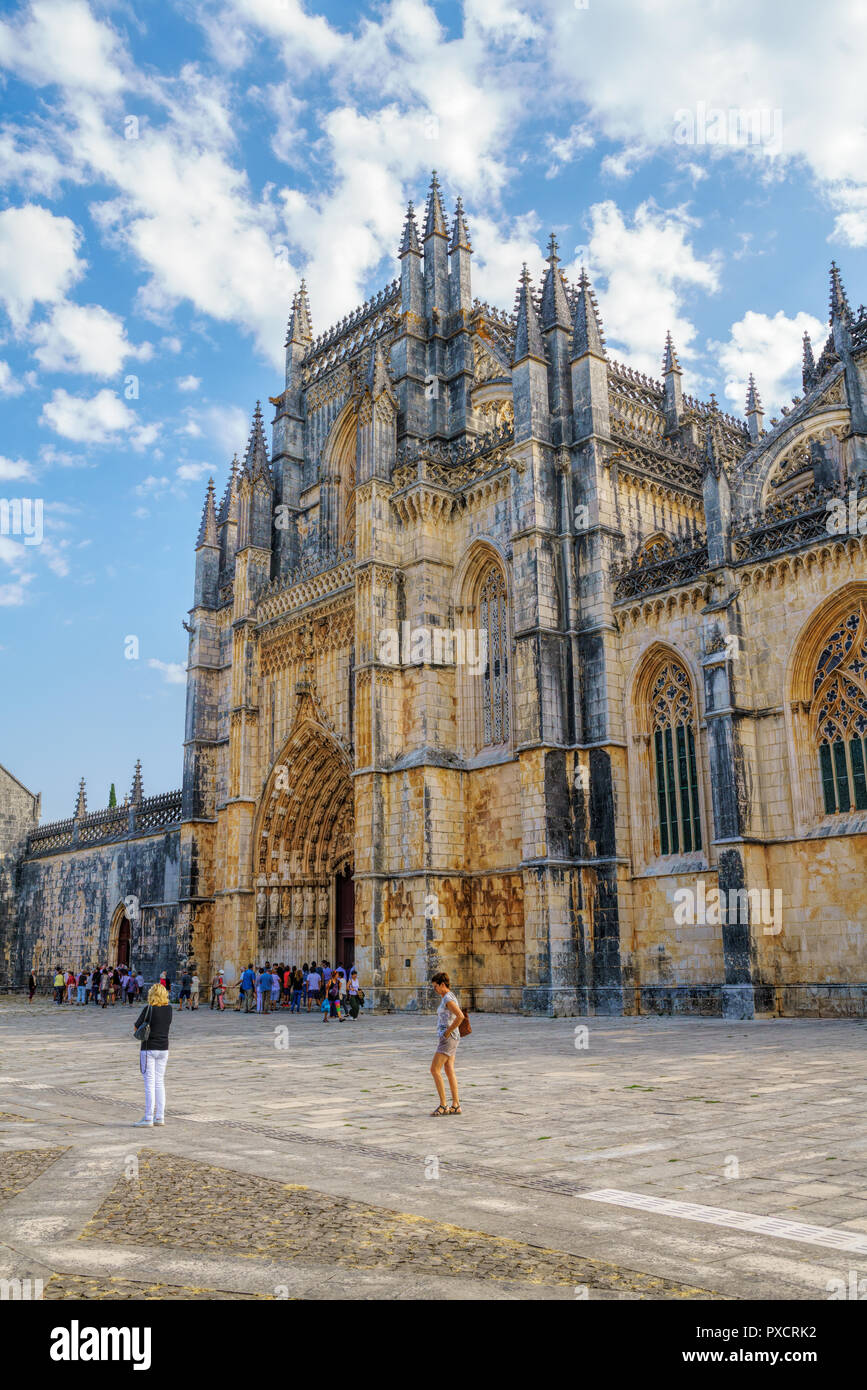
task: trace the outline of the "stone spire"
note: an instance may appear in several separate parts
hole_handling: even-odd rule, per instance
[[[713,475],[714,478],[719,478],[722,470],[722,466],[717,446],[716,431],[711,417],[706,423],[705,440],[704,471]]]
[[[233,457],[228,481],[221,501],[217,518],[218,525],[222,526],[229,521],[237,521],[238,515],[238,483],[239,461],[236,453]]]
[[[421,255],[421,250],[413,202],[409,200],[403,228],[401,243],[398,254],[400,259],[410,253]]]
[[[588,352],[600,357],[605,358],[605,342],[595,294],[583,266],[578,281],[578,293],[573,322],[573,334],[572,357],[574,361]]]
[[[268,451],[264,431],[260,402],[256,402],[242,473],[243,476],[255,482],[261,479],[272,485],[271,471],[268,459]]]
[[[217,546],[217,522],[213,476],[209,481],[196,544],[196,548],[205,545]]]
[[[448,238],[448,227],[442,203],[441,192],[436,170],[433,170],[425,211],[425,219],[424,238],[426,239],[432,235],[438,235]]]
[[[450,248],[450,252],[461,250],[472,253],[472,249],[461,197],[457,196]]]
[[[808,392],[815,383],[816,367],[811,338],[809,333],[805,331],[803,338],[802,383],[803,391]]]
[[[683,412],[682,372],[670,331],[666,335],[663,362],[663,407],[666,424],[666,434],[672,434],[678,430]]]
[[[387,394],[393,407],[397,408],[397,401],[394,392],[393,385],[387,362],[380,341],[376,341],[369,359],[366,375],[366,385],[374,401],[378,400],[383,394]]]
[[[143,798],[143,791],[141,761],[137,759],[135,766],[131,791],[129,799],[131,804],[136,806],[141,805]]]
[[[671,372],[682,372],[673,342],[670,331],[668,331],[666,335],[663,364],[663,376]]]
[[[530,356],[545,363],[546,359],[537,310],[532,292],[530,275],[526,263],[524,263],[516,298],[517,323],[513,356],[513,365]]]
[[[572,319],[562,275],[559,269],[558,243],[552,231],[549,241],[547,262],[548,268],[543,279],[541,303],[541,320],[543,328],[562,327],[571,331]]]
[[[763,430],[763,409],[759,394],[752,373],[749,374],[746,402],[746,417],[750,438],[753,443],[757,442]]]
[[[833,260],[830,271],[830,322],[841,321],[848,325],[852,320],[852,315],[845,289],[843,285],[839,269]]]
[[[284,346],[289,347],[291,343],[306,346],[313,342],[312,322],[307,291],[306,282],[302,279],[300,287],[293,298],[287,329],[286,339]]]
[[[730,551],[731,493],[727,474],[722,462],[719,446],[719,415],[715,412],[708,417],[705,434],[705,454],[703,470],[703,498],[709,566],[715,568],[727,563]]]
[[[75,817],[80,819],[87,815],[85,780],[83,776],[79,784],[78,797],[75,812]]]

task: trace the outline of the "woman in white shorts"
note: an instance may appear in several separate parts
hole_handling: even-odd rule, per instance
[[[437,1089],[440,1104],[431,1114],[435,1117],[462,1113],[459,1097],[458,1086],[454,1063],[459,1041],[458,1028],[465,1017],[450,987],[450,980],[447,972],[439,972],[432,977],[432,985],[441,1001],[437,1011],[437,1047],[431,1064],[430,1071]],[[446,1093],[442,1078],[443,1069],[449,1084],[452,1098],[451,1106],[446,1103]]]

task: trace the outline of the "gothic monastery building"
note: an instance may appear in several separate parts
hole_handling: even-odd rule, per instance
[[[804,341],[803,394],[767,423],[752,378],[743,421],[684,393],[675,345],[667,339],[659,382],[611,358],[589,280],[567,281],[553,239],[540,286],[523,269],[513,314],[472,298],[470,236],[460,200],[449,224],[434,175],[420,227],[410,203],[399,252],[399,278],[318,337],[303,284],[293,302],[286,340],[285,384],[273,398],[271,450],[258,404],[247,447],[219,502],[209,485],[196,547],[181,791],[145,796],[140,766],[123,806],[88,811],[83,782],[72,818],[39,825],[39,800],[0,767],[0,974],[19,985],[30,971],[127,959],[151,978],[194,959],[204,981],[219,966],[233,981],[248,962],[354,961],[376,1008],[427,1009],[430,973],[445,967],[472,1009],[548,1014],[679,1012],[722,1016],[867,1014],[867,536],[867,311],[853,311],[833,265],[827,342]]]

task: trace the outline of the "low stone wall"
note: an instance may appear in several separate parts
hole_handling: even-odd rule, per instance
[[[111,923],[119,906],[131,895],[138,899],[139,913],[131,928],[131,964],[140,969],[147,979],[156,979],[164,968],[174,978],[187,944],[179,939],[178,877],[180,853],[180,830],[176,829],[141,835],[106,845],[47,853],[24,859],[19,869],[17,947],[12,967],[13,983],[23,985],[31,968],[44,977],[57,966],[77,970],[109,960]]]

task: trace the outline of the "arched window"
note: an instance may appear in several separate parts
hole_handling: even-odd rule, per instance
[[[701,828],[696,758],[693,703],[689,678],[683,666],[671,659],[661,668],[652,684],[650,695],[652,742],[660,854],[698,851],[701,847]]]
[[[812,709],[825,814],[839,814],[867,808],[867,609],[862,602],[835,627],[820,653],[814,673]]]
[[[487,658],[483,678],[482,741],[484,747],[506,744],[509,740],[510,715],[508,678],[509,670],[509,634],[506,584],[500,565],[493,561],[486,569],[480,579],[478,604],[480,639],[486,643]]]

